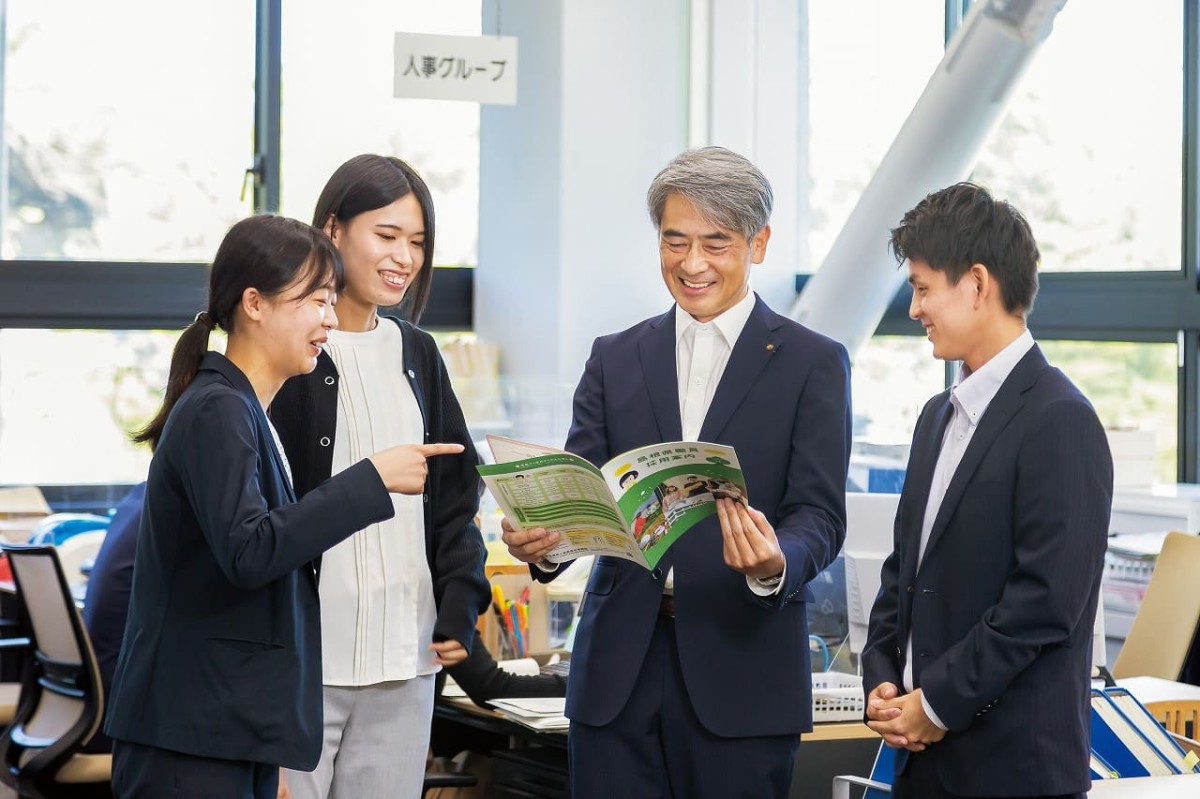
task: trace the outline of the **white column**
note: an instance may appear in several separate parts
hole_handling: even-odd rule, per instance
[[[476,330],[482,337],[500,344],[503,373],[517,379],[545,379],[574,384],[579,377],[594,337],[621,329],[668,308],[671,300],[659,272],[656,235],[646,211],[645,193],[655,174],[687,144],[688,109],[689,21],[686,4],[611,0],[601,3],[532,0],[484,0],[484,34],[496,32],[498,1],[500,33],[519,37],[518,105],[483,107],[481,118],[480,234],[475,307]]]

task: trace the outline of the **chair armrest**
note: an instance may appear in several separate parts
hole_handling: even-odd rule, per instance
[[[473,774],[456,772],[426,772],[424,776],[423,791],[436,787],[467,787],[476,785],[477,779]]]
[[[832,799],[850,799],[850,786],[854,785],[877,790],[891,794],[891,785],[866,778],[850,775],[838,775],[833,778],[832,789]]]

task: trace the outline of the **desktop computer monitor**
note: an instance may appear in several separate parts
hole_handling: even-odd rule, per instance
[[[893,546],[894,522],[899,498],[899,494],[848,493],[846,497],[847,529],[843,553],[846,585],[849,646],[853,653],[859,654],[865,644],[871,610],[880,588],[880,573],[884,560],[890,555]],[[1102,611],[1097,613],[1093,634],[1093,666],[1101,666],[1107,663],[1105,647],[1105,619]]]
[[[847,493],[846,498],[847,524],[844,554],[850,650],[858,654],[865,643],[870,612],[880,587],[880,572],[884,561],[892,552],[894,522],[900,494],[860,493]]]

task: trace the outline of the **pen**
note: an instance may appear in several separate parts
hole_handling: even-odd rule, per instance
[[[524,657],[524,648],[522,644],[522,637],[518,619],[518,613],[517,606],[510,604],[511,623],[513,632],[515,649],[518,657]]]

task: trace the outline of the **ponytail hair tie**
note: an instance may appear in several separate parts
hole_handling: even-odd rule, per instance
[[[210,314],[206,311],[202,311],[195,316],[194,323],[198,323],[204,325],[210,332],[215,329],[216,325]]]

